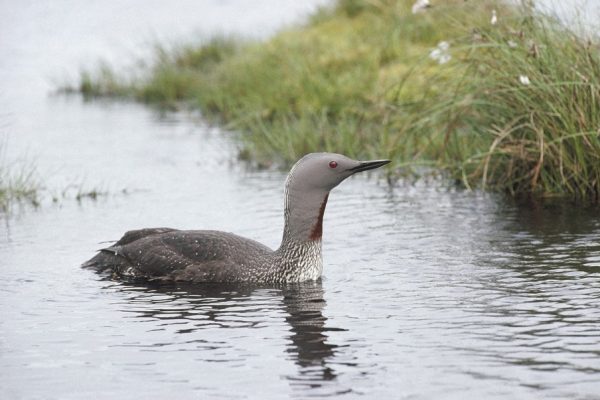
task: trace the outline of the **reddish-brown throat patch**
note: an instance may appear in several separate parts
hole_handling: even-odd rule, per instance
[[[326,206],[328,198],[328,194],[327,194],[324,199],[320,207],[319,214],[315,225],[314,225],[310,235],[309,238],[314,241],[319,240],[322,238],[322,225],[324,213]]]

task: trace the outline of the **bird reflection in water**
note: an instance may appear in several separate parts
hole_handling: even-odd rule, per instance
[[[326,304],[321,281],[281,286],[260,286],[221,284],[185,285],[156,285],[149,283],[118,283],[115,287],[112,282],[110,287],[126,293],[127,297],[126,301],[121,303],[122,311],[132,313],[138,318],[142,318],[148,321],[160,320],[161,327],[166,320],[178,327],[173,333],[202,335],[202,331],[207,329],[264,328],[266,324],[271,324],[281,331],[281,319],[282,313],[288,328],[283,329],[284,339],[289,340],[284,350],[298,367],[298,373],[291,376],[286,376],[292,385],[301,388],[318,388],[330,381],[336,380],[336,374],[330,364],[338,346],[329,342],[327,331],[343,331],[343,329],[327,327],[327,318],[322,314]],[[226,351],[230,344],[222,341],[207,340],[204,336],[199,341],[204,349]],[[249,334],[251,341],[255,343],[259,340],[258,335]],[[214,332],[210,336],[214,339]]]
[[[296,363],[300,366],[300,377],[316,381],[329,381],[335,379],[336,375],[333,369],[328,366],[327,361],[332,358],[335,352],[336,345],[328,343],[325,331],[339,331],[344,330],[339,328],[326,327],[327,318],[323,314],[325,303],[321,282],[313,283],[307,283],[288,286],[282,289],[284,306],[287,313],[286,320],[290,325],[292,334],[290,338],[293,344],[286,350],[295,356]]]

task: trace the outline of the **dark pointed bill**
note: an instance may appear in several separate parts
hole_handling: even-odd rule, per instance
[[[353,168],[351,168],[348,170],[354,173],[368,170],[377,168],[387,164],[391,162],[391,160],[375,160],[371,161],[364,161],[360,162],[360,164]]]

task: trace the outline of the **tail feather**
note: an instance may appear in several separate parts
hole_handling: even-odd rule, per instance
[[[90,268],[95,269],[101,272],[109,269],[114,270],[119,270],[129,265],[126,259],[116,253],[111,251],[107,249],[101,249],[94,257],[87,261],[82,264],[82,268]]]
[[[128,274],[134,273],[131,263],[123,253],[123,247],[136,241],[150,236],[157,235],[173,231],[176,229],[162,227],[160,228],[149,228],[127,231],[124,236],[111,246],[107,248],[100,249],[95,256],[81,265],[84,268],[89,268],[94,269],[100,272],[107,270],[111,270],[116,273],[121,274],[127,271]]]

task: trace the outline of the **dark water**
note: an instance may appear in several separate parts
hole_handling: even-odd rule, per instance
[[[285,174],[277,171],[251,171],[235,161],[236,148],[230,134],[210,127],[193,115],[158,115],[138,105],[123,103],[86,103],[77,98],[46,97],[45,86],[33,69],[11,67],[1,57],[8,95],[2,98],[10,157],[25,153],[34,158],[47,190],[61,199],[53,204],[48,194],[40,210],[16,208],[11,216],[0,215],[0,398],[13,399],[165,399],[268,399],[320,397],[426,399],[486,399],[529,398],[600,399],[600,212],[571,204],[520,207],[499,196],[457,191],[436,183],[402,184],[392,188],[374,178],[355,177],[336,188],[330,197],[324,223],[324,278],[320,282],[278,287],[228,286],[156,286],[115,282],[78,267],[106,240],[117,239],[127,229],[151,226],[219,229],[243,234],[276,248],[282,231],[282,188]],[[74,201],[74,191],[99,186],[110,193],[96,200]],[[16,65],[36,65],[31,41]],[[30,29],[31,37],[43,42],[49,31]],[[31,86],[31,93],[18,97],[17,85]]]

